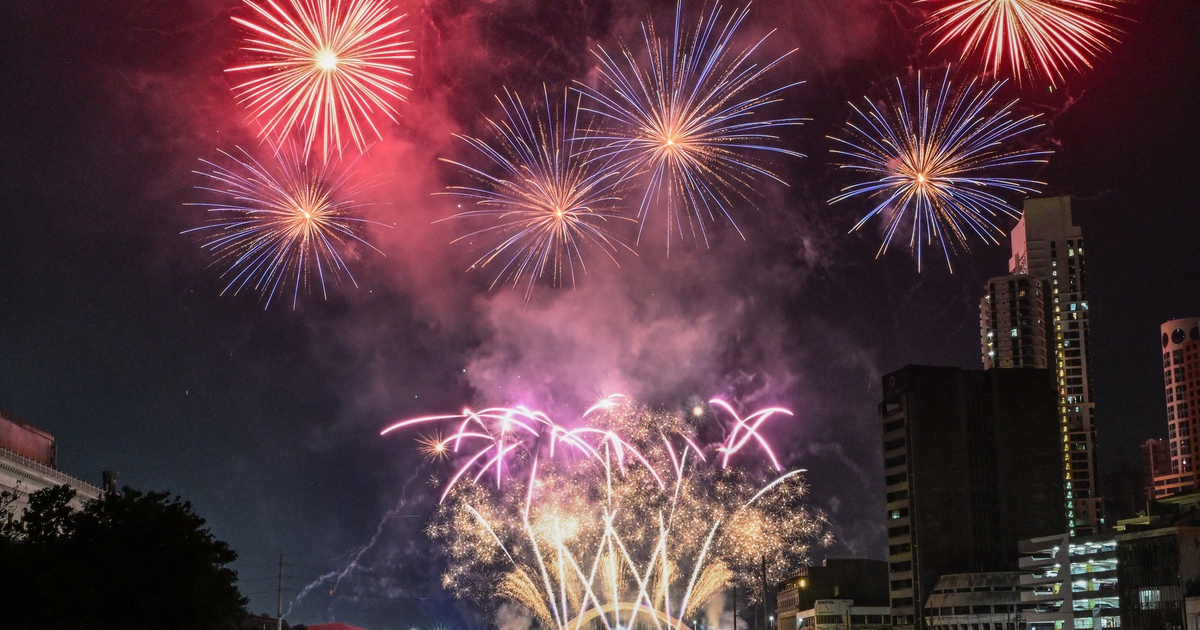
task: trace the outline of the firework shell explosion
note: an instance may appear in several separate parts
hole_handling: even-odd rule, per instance
[[[752,59],[770,34],[744,49],[735,44],[737,32],[748,14],[748,7],[725,14],[718,3],[690,29],[685,26],[682,0],[677,4],[673,34],[661,37],[652,21],[643,22],[644,55],[623,44],[615,56],[601,47],[593,51],[598,61],[598,87],[576,84],[587,99],[585,108],[599,116],[604,126],[586,137],[599,145],[588,154],[638,178],[646,186],[638,211],[644,231],[648,215],[656,209],[666,211],[668,247],[672,232],[699,238],[707,245],[706,225],[723,217],[737,229],[729,210],[740,200],[748,202],[764,178],[786,185],[763,158],[770,155],[803,156],[780,145],[780,129],[801,124],[804,118],[763,116],[763,111],[782,101],[783,93],[801,83],[765,85],[767,76],[788,55],[760,64]]]
[[[785,411],[778,407],[735,419],[723,443],[699,446],[692,426],[675,414],[655,412],[614,396],[586,412],[580,426],[569,429],[557,425],[545,415],[522,408],[417,419],[384,430],[444,422],[459,430],[439,439],[425,438],[427,453],[450,451],[467,441],[488,442],[468,434],[487,435],[494,430],[491,446],[460,455],[469,461],[454,475],[427,533],[444,546],[449,562],[443,585],[460,596],[488,604],[509,603],[521,607],[542,626],[558,629],[644,627],[680,629],[716,594],[735,583],[746,587],[753,600],[763,568],[773,582],[807,561],[810,545],[830,543],[825,516],[809,510],[803,502],[807,489],[799,471],[772,473],[764,484],[748,470],[720,463],[752,442],[768,448],[759,431],[762,422]],[[493,485],[482,481],[488,472],[509,471]],[[508,441],[501,435],[506,416]]]
[[[259,161],[243,148],[235,154],[220,152],[231,164],[224,165],[201,159],[208,170],[195,172],[207,179],[207,184],[196,187],[214,197],[214,201],[184,204],[203,208],[211,215],[208,224],[183,232],[204,234],[203,247],[215,254],[214,264],[226,268],[222,277],[228,281],[222,293],[252,290],[260,294],[266,309],[279,292],[290,292],[293,309],[301,296],[315,288],[327,299],[327,282],[340,282],[343,276],[357,286],[346,259],[359,257],[359,248],[375,249],[362,237],[369,221],[356,215],[365,204],[354,199],[373,184],[351,185],[347,182],[352,168],[308,154],[295,141],[279,144],[269,143],[272,159]]]
[[[1001,217],[1014,218],[1020,214],[1001,194],[1036,194],[1045,183],[1004,174],[1012,167],[1046,162],[1050,152],[1031,149],[1006,150],[1005,144],[1041,126],[1036,115],[1019,117],[1012,112],[1016,102],[994,103],[1003,81],[983,90],[974,79],[961,89],[954,87],[949,67],[940,85],[924,86],[919,73],[911,97],[905,93],[904,84],[897,78],[898,94],[883,107],[866,98],[866,107],[852,106],[860,119],[848,124],[846,138],[830,137],[839,146],[831,151],[842,159],[839,167],[857,174],[862,180],[843,189],[830,204],[863,196],[876,205],[851,229],[856,231],[874,217],[881,216],[886,225],[877,257],[883,255],[899,230],[909,227],[909,244],[920,270],[925,247],[939,248],[952,272],[952,253],[969,249],[969,235],[994,245],[1006,231],[996,224]]]
[[[389,0],[268,0],[263,4],[244,0],[253,13],[250,19],[232,18],[248,32],[242,48],[250,62],[226,70],[246,79],[233,88],[238,100],[249,109],[262,128],[262,137],[286,137],[296,130],[303,131],[305,152],[319,145],[324,156],[340,151],[351,140],[361,153],[370,142],[370,136],[382,137],[374,120],[381,114],[394,122],[399,115],[396,104],[404,100],[410,72],[406,65],[414,56],[410,41],[403,40],[408,31],[398,28],[405,15],[396,15]]]
[[[1092,58],[1109,49],[1109,45],[1116,42],[1119,31],[1109,23],[1123,0],[920,0],[934,5],[927,27],[939,39],[933,48],[959,44],[962,48],[961,60],[965,62],[977,53],[982,56],[983,64],[994,77],[1009,75],[1022,83],[1026,77],[1041,77],[1052,86],[1063,81],[1067,71],[1079,71],[1092,66]]]
[[[494,283],[525,284],[527,300],[537,280],[547,280],[555,286],[575,285],[576,273],[586,271],[583,252],[588,247],[604,252],[615,265],[618,251],[633,251],[608,226],[629,219],[621,215],[616,187],[620,180],[620,173],[584,156],[577,145],[579,109],[565,94],[557,105],[544,89],[542,106],[528,110],[515,94],[506,92],[506,99],[498,99],[505,116],[499,120],[487,119],[492,139],[458,136],[491,162],[492,169],[475,167],[445,159],[477,180],[478,186],[451,186],[447,192],[472,204],[472,208],[451,218],[487,221],[487,225],[456,240],[493,239],[498,243],[473,264],[472,268],[499,267]]]

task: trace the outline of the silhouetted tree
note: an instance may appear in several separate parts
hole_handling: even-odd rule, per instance
[[[227,630],[242,615],[246,601],[236,588],[237,573],[226,566],[237,557],[227,544],[214,538],[189,503],[165,493],[143,493],[129,488],[90,503],[76,512],[69,505],[75,494],[71,487],[59,486],[29,494],[29,502],[19,519],[0,519],[0,600],[6,601],[0,612],[4,627],[19,630],[65,629],[126,630],[132,629]]]

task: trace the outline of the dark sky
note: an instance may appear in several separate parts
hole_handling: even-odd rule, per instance
[[[978,301],[985,278],[1006,272],[1007,246],[975,248],[949,273],[934,260],[921,275],[903,247],[875,261],[875,226],[847,236],[863,207],[825,204],[847,180],[828,164],[829,140],[851,115],[846,101],[882,96],[893,78],[946,62],[916,35],[923,17],[907,0],[759,0],[744,35],[778,28],[762,55],[798,49],[776,72],[777,81],[807,80],[788,95],[787,111],[814,119],[784,141],[810,157],[777,162],[790,187],[766,186],[760,207],[736,209],[746,241],[720,226],[710,248],[676,248],[669,257],[653,239],[617,269],[596,259],[577,290],[540,289],[527,305],[518,291],[487,291],[489,276],[464,272],[474,252],[450,243],[459,233],[446,198],[430,196],[454,177],[437,159],[470,157],[452,132],[478,133],[505,85],[526,94],[589,78],[589,48],[632,34],[640,18],[674,3],[645,0],[426,0],[403,2],[418,53],[411,101],[358,168],[387,177],[369,217],[394,227],[370,233],[385,255],[369,255],[353,269],[361,287],[340,286],[328,300],[263,310],[255,295],[219,296],[222,283],[195,239],[179,233],[204,221],[195,207],[198,159],[257,142],[222,70],[237,62],[236,0],[20,1],[0,5],[0,130],[0,407],[55,433],[63,470],[98,483],[101,469],[119,469],[123,484],[181,493],[241,555],[237,565],[254,610],[274,611],[275,562],[285,553],[289,599],[323,575],[336,572],[295,605],[292,622],[340,620],[383,630],[463,620],[437,587],[437,557],[422,534],[435,467],[421,463],[409,439],[376,435],[389,420],[476,404],[527,402],[565,413],[602,394],[621,390],[654,405],[675,405],[692,396],[727,394],[748,407],[779,403],[797,410],[796,421],[773,428],[792,465],[809,468],[813,503],[829,513],[839,542],[830,554],[883,557],[883,490],[875,409],[882,374],[912,362],[979,368]],[[1054,94],[1035,84],[1002,88],[1022,112],[1044,111],[1048,125],[1030,139],[1056,152],[1047,166],[1028,173],[1048,182],[1046,193],[1074,195],[1075,216],[1087,240],[1100,466],[1109,472],[1134,461],[1138,441],[1166,434],[1156,338],[1160,322],[1200,314],[1200,1],[1144,0],[1127,4],[1121,43]]]

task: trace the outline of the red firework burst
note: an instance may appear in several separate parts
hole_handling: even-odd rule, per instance
[[[939,39],[934,48],[960,42],[963,51],[961,57],[965,61],[979,51],[983,56],[983,64],[995,77],[1007,73],[1021,83],[1026,76],[1042,76],[1052,85],[1064,80],[1064,73],[1091,67],[1093,58],[1117,42],[1119,31],[1111,23],[1116,8],[1124,0],[917,0],[940,5],[932,10],[928,26]]]
[[[331,148],[342,151],[344,133],[362,151],[368,142],[368,128],[376,138],[381,137],[374,120],[381,113],[394,122],[399,115],[396,107],[409,87],[402,81],[412,73],[403,63],[414,58],[411,43],[403,38],[408,31],[396,28],[405,15],[395,15],[389,0],[291,0],[283,4],[273,0],[260,4],[245,0],[256,14],[256,22],[236,17],[232,18],[249,31],[242,47],[252,58],[251,62],[226,70],[250,77],[233,88],[239,99],[261,125],[263,137],[289,137],[293,130],[301,130],[306,152],[319,143],[327,156]]]

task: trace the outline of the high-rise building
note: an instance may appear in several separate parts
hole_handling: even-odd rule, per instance
[[[1018,570],[1018,540],[1064,532],[1066,521],[1058,456],[1061,451],[1055,380],[1050,370],[1016,369],[976,371],[947,367],[909,366],[885,376],[880,414],[883,437],[889,572],[889,599],[895,626],[922,630],[927,627],[922,612],[940,577],[960,573]]]
[[[1103,526],[1103,502],[1098,490],[1095,454],[1095,427],[1089,368],[1089,312],[1086,289],[1084,243],[1080,228],[1072,224],[1070,197],[1028,199],[1024,206],[1024,215],[1012,231],[1012,256],[1009,262],[1010,274],[1038,278],[1048,283],[1043,290],[1044,317],[1050,325],[1048,343],[1049,362],[1057,379],[1062,450],[1060,454],[1069,533],[1089,536]],[[1029,318],[1022,317],[1018,309],[1017,322],[1007,321],[1009,335],[1014,328],[1022,335],[1021,320],[1030,320],[1030,343],[1036,344],[1035,299],[1031,296],[1028,302]],[[985,346],[984,361],[987,366],[990,360]],[[995,336],[1005,331],[993,329]]]
[[[988,280],[986,293],[980,304],[981,343],[984,368],[1027,368],[1050,369],[1054,366],[1054,345],[1053,314],[1046,305],[1051,304],[1049,283],[1033,276],[1021,274],[994,278]]]
[[[1158,479],[1165,485],[1170,474],[1170,459],[1168,453],[1167,443],[1163,439],[1152,438],[1141,444],[1142,473],[1141,477],[1142,485],[1142,494],[1139,501],[1143,505],[1161,496],[1154,490]]]
[[[1200,437],[1200,318],[1187,318],[1168,321],[1160,326],[1163,357],[1163,370],[1168,427],[1169,457],[1169,470],[1154,477],[1154,490],[1157,498],[1200,491],[1200,471],[1194,459]]]

